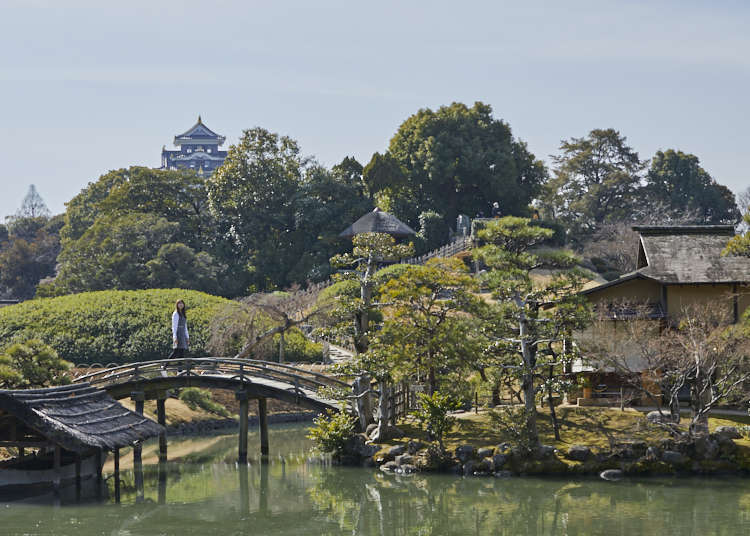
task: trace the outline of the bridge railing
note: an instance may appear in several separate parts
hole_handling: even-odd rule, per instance
[[[99,370],[78,376],[72,381],[88,383],[101,386],[160,377],[180,375],[216,375],[229,376],[242,382],[252,383],[252,378],[264,378],[285,383],[296,391],[302,389],[315,392],[326,388],[351,390],[351,386],[346,382],[328,375],[285,364],[254,360],[209,357],[200,358],[168,359],[126,364]]]

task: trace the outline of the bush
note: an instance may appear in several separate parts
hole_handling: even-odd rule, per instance
[[[230,415],[227,409],[223,406],[213,401],[211,393],[206,390],[193,387],[183,389],[180,393],[179,399],[187,405],[191,409],[195,411],[199,408],[207,412],[215,414],[224,417],[229,417]]]
[[[34,337],[53,347],[62,359],[76,363],[124,363],[165,358],[172,349],[171,316],[176,299],[184,299],[188,307],[188,323],[192,356],[207,356],[205,348],[210,320],[217,310],[232,301],[199,292],[179,289],[153,289],[134,291],[101,291],[32,300],[0,309],[0,341],[19,342]]]
[[[307,437],[315,442],[321,451],[331,453],[338,455],[342,454],[347,441],[354,435],[356,420],[354,417],[344,412],[334,412],[329,409],[326,413],[318,416],[314,421],[314,426],[311,428]]]
[[[54,349],[35,338],[19,343],[14,343],[0,352],[0,387],[5,388],[18,389],[41,388],[56,385],[69,384],[70,380],[66,373],[72,367],[72,363],[62,360]]]
[[[323,360],[323,348],[322,344],[313,342],[309,339],[297,328],[292,328],[284,333],[284,362],[318,362]],[[278,350],[280,338],[280,334],[276,334],[273,338],[274,348]]]
[[[424,393],[418,393],[418,408],[413,414],[423,427],[424,426],[431,437],[438,441],[441,448],[443,447],[443,439],[446,433],[449,432],[455,422],[455,418],[449,416],[447,412],[459,409],[461,404],[448,394],[444,395],[436,391],[431,396]]]

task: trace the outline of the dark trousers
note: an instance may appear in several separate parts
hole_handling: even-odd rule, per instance
[[[185,357],[186,349],[184,348],[174,348],[169,356],[169,359],[176,359],[174,358],[180,359]]]

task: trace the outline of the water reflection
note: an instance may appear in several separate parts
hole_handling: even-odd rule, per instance
[[[744,479],[674,479],[611,483],[593,480],[576,482],[544,479],[462,479],[444,475],[397,477],[366,469],[332,467],[324,461],[309,458],[309,445],[300,426],[271,430],[272,456],[266,465],[256,458],[248,465],[236,465],[236,436],[170,443],[170,454],[180,454],[167,463],[149,463],[149,444],[144,445],[142,488],[126,455],[123,460],[122,505],[94,503],[56,508],[16,503],[0,506],[0,519],[3,534],[181,534],[309,534],[418,535],[489,534],[517,535],[658,534],[750,534],[750,484]]]

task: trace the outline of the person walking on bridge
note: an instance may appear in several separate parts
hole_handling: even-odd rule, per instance
[[[172,317],[173,350],[169,357],[170,359],[175,358],[184,358],[189,346],[189,337],[187,325],[186,311],[185,302],[181,299],[176,302],[174,311]]]

